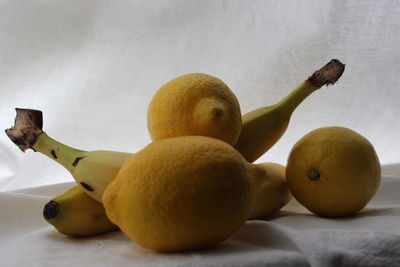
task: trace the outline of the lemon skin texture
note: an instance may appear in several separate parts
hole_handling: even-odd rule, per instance
[[[178,136],[199,135],[213,137],[224,141],[230,144],[235,144],[240,134],[242,123],[241,113],[239,103],[235,95],[223,81],[213,76],[202,73],[191,73],[177,77],[161,87],[153,97],[148,107],[147,120],[148,130],[153,141]]]
[[[130,158],[124,165],[114,180],[107,188],[103,197],[103,202],[108,216],[131,240],[144,247],[161,252],[166,252],[195,250],[209,247],[219,243],[228,238],[242,226],[248,216],[255,186],[251,178],[253,170],[239,152],[225,142],[212,138],[201,136],[185,136],[165,139],[153,142]]]
[[[295,199],[312,212],[318,215],[332,217],[349,216],[363,209],[377,191],[381,178],[381,166],[377,155],[371,143],[365,138],[351,129],[334,126],[315,129],[307,134],[296,143],[290,152],[286,168],[286,177],[289,188]]]

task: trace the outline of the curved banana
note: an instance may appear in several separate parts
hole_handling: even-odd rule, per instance
[[[268,177],[262,185],[259,190],[255,197],[255,200],[248,218],[249,220],[256,219],[265,219],[272,215],[283,207],[289,202],[292,197],[286,182],[285,173],[285,166],[275,163],[268,162],[264,163],[256,164],[264,168],[265,173]]]
[[[29,148],[42,153],[64,166],[72,175],[77,183],[93,198],[101,202],[104,191],[108,185],[114,178],[123,164],[132,154],[128,153],[111,151],[85,151],[76,149],[63,144],[48,136],[42,129],[43,123],[42,112],[38,110],[16,108],[15,126],[5,131],[8,136],[23,152]],[[243,116],[243,128],[235,147],[249,162],[253,162],[275,144],[285,131],[292,112],[309,94],[326,84],[334,84],[344,71],[344,65],[337,60],[333,60],[322,68],[314,73],[310,78],[301,84],[290,94],[279,103],[270,107],[257,109]]]
[[[42,112],[38,110],[26,109],[22,109],[16,108],[17,113],[14,127],[6,130],[8,137],[23,151],[30,149],[42,153],[60,164],[66,168],[71,173],[77,184],[83,188],[88,195],[100,202],[105,189],[114,178],[123,164],[133,154],[129,153],[102,150],[90,151],[85,151],[73,148],[61,143],[50,137],[42,130]]]
[[[62,194],[54,198],[45,205],[43,211],[43,215],[47,222],[54,226],[60,233],[71,236],[82,237],[97,235],[118,230],[118,227],[112,223],[107,217],[103,205],[89,196],[77,184]],[[285,167],[276,163],[263,163],[259,164],[265,171],[265,175],[268,175],[268,179],[261,187],[259,192],[255,196],[255,201],[248,218],[249,220],[260,219],[266,219],[287,204],[291,198],[285,179]]]
[[[106,215],[103,205],[86,194],[80,187],[76,185],[62,194],[56,197],[50,201],[44,206],[43,215],[47,222],[53,225],[60,233],[71,236],[82,237],[90,236],[118,230],[118,227],[111,222]]]
[[[312,93],[324,85],[334,84],[343,74],[345,65],[338,60],[334,59],[317,71],[305,81],[298,85],[290,94],[274,105],[260,108],[252,111],[242,116],[242,129],[235,147],[249,162],[254,162],[274,145],[281,137],[287,129],[291,115],[298,105]]]
[[[84,192],[92,198],[100,202],[105,189],[114,178],[127,159],[134,154],[124,152],[106,151],[101,150],[97,151],[85,151],[72,148],[61,143],[53,139],[42,131],[42,114],[39,110],[21,109],[16,109],[17,113],[14,127],[6,130],[7,134],[14,143],[23,151],[29,148],[42,153],[49,157],[63,166],[71,173],[79,186],[80,190],[76,189],[70,192],[66,192],[60,199],[68,199],[72,202],[74,194],[87,207],[91,205],[101,207],[101,204],[87,197],[82,196],[81,192]],[[252,210],[249,218],[255,219],[265,217],[284,206],[288,200],[288,194],[284,178],[284,167],[280,165],[271,163],[265,163],[261,164],[269,178],[256,196],[256,203]],[[53,202],[49,202],[45,209],[45,214],[50,214],[51,209],[56,204]]]

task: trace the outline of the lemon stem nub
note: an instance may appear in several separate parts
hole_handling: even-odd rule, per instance
[[[320,173],[316,170],[311,170],[309,173],[309,178],[312,180],[318,180],[320,177]]]

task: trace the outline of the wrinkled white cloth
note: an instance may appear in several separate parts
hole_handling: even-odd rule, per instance
[[[326,219],[314,216],[293,202],[277,217],[269,221],[250,221],[229,240],[212,249],[184,254],[157,254],[137,246],[119,232],[86,239],[67,238],[59,234],[41,218],[44,203],[71,186],[72,177],[64,169],[38,153],[21,153],[4,134],[0,134],[0,266],[271,266],[400,266],[400,205],[399,201],[400,125],[398,118],[400,93],[400,0],[375,1],[295,0],[270,1],[258,0],[219,1],[207,0],[128,0],[124,1],[90,0],[73,1],[61,0],[0,0],[0,130],[10,127],[14,119],[16,107],[39,109],[44,112],[44,130],[52,137],[77,148],[88,150],[102,149],[136,152],[150,142],[146,124],[147,105],[158,88],[172,78],[191,72],[203,72],[220,78],[226,82],[238,98],[243,113],[278,101],[300,82],[334,57],[346,64],[346,71],[336,85],[322,88],[307,98],[293,114],[288,130],[279,142],[257,162],[271,161],[285,164],[290,149],[298,139],[315,128],[335,125],[351,128],[371,140],[385,169],[382,185],[378,194],[363,213],[347,219]]]
[[[156,253],[140,247],[131,241],[120,231],[88,238],[72,238],[61,235],[42,218],[43,205],[53,196],[62,193],[74,184],[68,183],[0,193],[0,205],[2,213],[0,224],[0,266],[144,266],[294,266],[319,266],[323,267],[356,266],[364,267],[393,266],[400,266],[400,200],[398,192],[400,191],[400,165],[391,168],[392,174],[383,175],[382,183],[377,194],[364,210],[352,217],[335,219],[324,218],[313,215],[302,207],[295,201],[290,202],[279,214],[269,220],[248,221],[235,235],[226,241],[212,248],[194,252],[166,254]]]

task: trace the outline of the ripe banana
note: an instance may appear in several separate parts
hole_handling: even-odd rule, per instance
[[[81,205],[88,209],[91,205],[95,210],[103,206],[97,201],[101,201],[102,196],[105,189],[114,178],[123,164],[132,155],[131,153],[97,150],[99,151],[85,151],[76,149],[65,145],[48,136],[42,129],[42,112],[37,110],[23,109],[16,109],[17,113],[14,127],[5,131],[11,140],[23,151],[30,148],[47,156],[65,167],[73,176],[79,186],[80,190],[77,187],[73,190],[67,192],[52,202],[51,200],[46,206],[44,213],[49,222],[59,223],[59,217],[66,219],[67,213],[61,214],[55,217],[54,212],[60,209],[56,202],[62,201],[68,203],[67,208],[72,206],[75,198],[79,198]],[[288,202],[289,198],[284,177],[284,167],[277,164],[269,163],[264,163],[265,174],[269,176],[268,182],[263,185],[256,197],[256,203],[251,213],[249,218],[253,219],[266,217],[270,214],[284,206]],[[63,230],[60,225],[59,231],[76,235],[73,231],[74,227]],[[85,192],[92,198],[85,198],[80,192]],[[79,233],[83,235],[85,231]],[[93,197],[96,201],[92,201]],[[84,212],[76,212],[80,214]]]
[[[248,219],[250,220],[257,219],[265,219],[273,214],[279,210],[283,207],[289,202],[292,197],[289,190],[286,182],[285,173],[285,167],[279,164],[267,162],[268,163],[261,163],[256,165],[261,166],[268,178],[261,186],[255,197],[255,200],[250,212]]]
[[[82,237],[97,235],[117,230],[119,228],[111,222],[107,217],[103,205],[89,196],[77,185],[49,201],[44,207],[43,215],[47,222],[54,226],[60,233],[71,236]],[[287,204],[291,198],[285,179],[285,167],[279,164],[273,163],[263,163],[258,165],[265,169],[265,174],[269,176],[265,183],[261,186],[260,190],[256,195],[255,205],[251,209],[248,220],[262,219],[266,219]]]
[[[343,74],[345,65],[338,60],[334,59],[319,70],[315,72],[305,81],[300,84],[288,95],[276,104],[256,109],[242,116],[242,129],[235,147],[249,162],[253,162],[270,149],[281,137],[287,129],[291,115],[300,103],[312,93],[324,85],[334,84]]]
[[[65,167],[72,175],[75,180],[85,191],[90,196],[100,202],[105,189],[114,178],[123,164],[132,154],[130,153],[100,150],[92,151],[85,151],[76,149],[61,143],[50,137],[42,130],[42,112],[37,110],[27,109],[20,109],[16,108],[17,113],[14,127],[5,130],[10,139],[23,151],[30,148],[47,156]]]
[[[14,126],[5,132],[9,137],[23,152],[29,148],[42,153],[64,166],[72,175],[78,184],[94,199],[101,201],[104,190],[113,179],[123,164],[132,154],[128,153],[101,150],[95,151],[85,151],[76,149],[63,144],[48,136],[42,129],[43,123],[42,112],[37,110],[16,108],[17,114]],[[243,126],[241,134],[235,147],[249,162],[253,162],[275,144],[286,130],[291,114],[298,105],[311,93],[326,84],[332,84],[336,82],[344,71],[344,65],[337,60],[332,60],[322,68],[314,73],[310,78],[298,86],[291,94],[275,105],[255,110],[243,116]]]
[[[44,206],[43,215],[47,222],[55,227],[61,234],[77,237],[84,237],[97,235],[118,230],[118,227],[111,222],[107,217],[103,205],[89,196],[77,185],[60,195],[54,198]],[[260,191],[255,195],[256,200],[248,218],[249,220],[262,219],[266,219],[287,204],[291,198],[291,195],[286,184],[285,175],[285,167],[279,164],[273,163],[262,163],[258,165],[265,169],[265,174],[269,176],[265,183],[261,186]]]
[[[45,206],[43,211],[43,215],[47,222],[53,225],[60,233],[71,236],[82,237],[96,235],[117,230],[119,228],[111,222],[106,215],[105,210],[103,205],[86,194],[80,187],[76,185],[62,194],[49,201]]]

